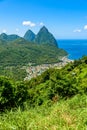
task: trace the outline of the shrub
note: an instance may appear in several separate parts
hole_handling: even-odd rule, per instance
[[[4,77],[0,77],[0,110],[2,110],[13,107],[15,105],[15,101],[14,98],[15,100],[14,90],[13,83],[12,85],[11,81]]]

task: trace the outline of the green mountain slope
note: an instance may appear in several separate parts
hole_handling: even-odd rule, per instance
[[[19,39],[18,39],[12,42],[10,42],[4,45],[5,44],[1,44],[0,47],[0,65],[6,66],[7,65],[25,65],[29,63],[30,62],[37,64],[47,63],[58,62],[60,57],[67,55],[67,54],[64,50],[54,47],[56,46],[45,45],[41,44],[43,45],[33,44],[27,41],[22,38],[21,38]]]

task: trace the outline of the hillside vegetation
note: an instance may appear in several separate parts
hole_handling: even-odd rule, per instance
[[[5,130],[11,129],[38,130],[42,129],[42,130],[46,129],[53,130],[59,130],[63,129],[68,130],[85,130],[87,127],[87,57],[83,57],[83,58],[67,65],[61,69],[60,70],[56,69],[50,69],[44,72],[42,75],[25,82],[15,82],[9,79],[4,77],[0,77],[0,109],[1,113],[0,118],[0,129],[7,129]]]
[[[52,104],[54,105],[50,107],[44,106],[40,107],[36,107],[32,109],[29,109],[27,106],[26,110],[22,111],[19,106],[19,108],[17,110],[8,112],[8,111],[0,115],[0,129],[3,130],[14,130],[12,129],[19,130],[86,130],[87,126],[87,95],[78,95],[70,99],[69,99],[65,101],[59,101],[55,104]]]
[[[29,62],[37,64],[46,63],[58,62],[60,58],[61,57],[65,55],[67,55],[67,53],[65,51],[54,46],[46,45],[40,45],[33,43],[33,44],[21,38],[19,39],[18,39],[15,41],[5,44],[5,43],[0,45],[0,64],[4,66],[12,65],[16,66],[14,65],[25,65],[29,63]]]
[[[80,60],[76,61],[67,65],[61,69],[49,69],[43,73],[42,74],[42,75],[35,77],[37,78],[32,78],[30,81],[14,82],[8,79],[9,78],[0,77],[0,90],[1,88],[0,94],[2,98],[1,97],[0,107],[1,105],[0,109],[12,107],[14,107],[22,105],[23,108],[23,103],[27,101],[28,105],[28,106],[33,107],[42,105],[45,103],[49,105],[50,103],[50,105],[55,102],[56,102],[61,99],[67,99],[73,97],[74,95],[81,94],[87,94],[87,84],[86,86],[87,80],[87,69],[86,71],[87,65],[87,57],[85,57]],[[7,94],[11,94],[11,96],[9,95]],[[12,101],[11,103],[11,99],[12,97]],[[9,104],[10,102],[10,106]],[[9,99],[6,99],[7,98]]]

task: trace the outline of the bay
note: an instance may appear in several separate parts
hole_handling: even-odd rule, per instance
[[[58,44],[58,47],[63,49],[67,51],[69,55],[68,56],[69,59],[73,60],[80,59],[82,56],[87,55],[87,40],[57,40]]]

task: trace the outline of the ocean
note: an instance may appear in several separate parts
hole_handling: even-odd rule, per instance
[[[58,42],[58,47],[63,49],[67,51],[69,55],[68,56],[69,59],[73,60],[80,59],[82,56],[87,55],[87,40],[57,40]]]

